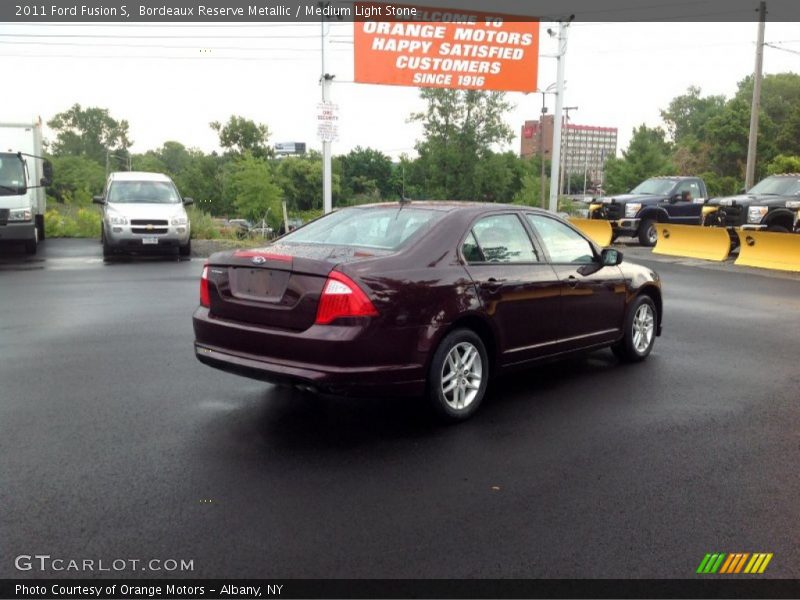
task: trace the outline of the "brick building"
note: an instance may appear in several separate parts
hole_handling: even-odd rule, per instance
[[[574,124],[570,123],[562,128],[562,163],[566,174],[583,176],[586,171],[588,181],[597,185],[602,184],[605,159],[616,155],[618,128]],[[543,143],[545,156],[548,160],[552,153],[554,115],[545,115],[542,121],[526,121],[521,129],[521,142],[520,155],[524,158],[541,154]]]

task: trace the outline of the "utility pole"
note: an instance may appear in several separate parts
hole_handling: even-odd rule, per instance
[[[554,119],[553,147],[551,157],[551,178],[550,185],[549,210],[553,213],[557,212],[559,189],[559,160],[561,153],[561,127],[564,92],[564,81],[565,59],[567,47],[568,27],[574,18],[573,14],[565,21],[560,21],[558,34],[559,50],[557,55],[557,89]]]
[[[545,117],[547,110],[545,103],[545,92],[542,92],[542,106],[539,127],[540,149],[540,159],[541,163],[540,168],[540,177],[541,191],[540,200],[542,208],[545,208],[546,204],[545,200],[546,190],[545,157],[545,135],[544,131]]]
[[[547,112],[546,101],[546,94],[555,92],[551,91],[556,87],[557,83],[553,83],[543,90],[538,90],[542,95],[542,103],[541,114],[539,124],[539,134],[541,161],[540,170],[540,181],[541,189],[540,202],[543,209],[547,209],[546,190],[545,153],[545,116]]]
[[[564,112],[566,113],[564,121],[565,126],[564,133],[564,150],[561,157],[558,158],[562,161],[560,176],[559,187],[566,195],[567,191],[565,189],[564,182],[567,169],[568,143],[569,141],[569,112],[572,110],[578,110],[577,106],[572,107],[564,107]],[[567,178],[567,186],[569,185],[568,176]]]
[[[766,18],[766,1],[762,0],[759,5],[759,22],[757,38],[753,94],[752,99],[750,124],[746,170],[745,189],[748,190],[753,186],[754,181],[760,102],[762,75],[765,22]]]
[[[317,3],[322,10],[320,35],[321,33],[321,72],[320,81],[322,89],[322,115],[317,118],[328,122],[326,126],[323,122],[323,127],[328,127],[320,134],[323,148],[323,208],[325,214],[332,212],[332,170],[331,143],[336,136],[337,128],[336,122],[338,118],[335,106],[330,104],[330,87],[335,76],[328,73],[326,67],[326,54],[325,9],[330,6],[331,1],[321,1]],[[342,18],[337,15],[337,20]]]
[[[322,140],[323,152],[323,209],[325,215],[332,211],[332,162],[331,141],[327,137]],[[322,101],[324,105],[330,101],[330,87],[333,77],[326,72],[326,59],[325,48],[326,44],[325,33],[325,21],[323,16],[321,22],[321,74],[320,81],[322,88]]]

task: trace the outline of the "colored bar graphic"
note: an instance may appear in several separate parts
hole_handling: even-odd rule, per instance
[[[742,573],[747,574],[762,574],[773,557],[773,553],[733,553],[729,554],[723,553],[706,553],[696,571],[699,574],[738,574]]]
[[[748,574],[754,572],[754,567],[757,568],[757,564],[762,560],[763,555],[758,553],[754,553],[744,571],[744,573]]]
[[[724,553],[720,553],[716,561],[711,568],[709,572],[713,574],[717,572],[722,563],[726,556],[726,554]]]
[[[712,555],[707,553],[701,562],[697,569],[696,573],[700,574],[701,573],[705,573],[705,569],[709,561],[710,561],[711,556]]]
[[[733,563],[737,555],[733,554],[729,554],[727,559],[722,566],[720,573],[728,573],[731,566],[731,563]]]
[[[765,570],[767,566],[771,560],[773,556],[773,553],[768,553],[765,557],[763,562],[761,564],[758,571],[759,574],[764,573]]]
[[[741,558],[737,564],[736,567],[735,571],[732,570],[731,572],[740,573],[748,557],[750,556],[749,553],[745,553],[741,555]]]

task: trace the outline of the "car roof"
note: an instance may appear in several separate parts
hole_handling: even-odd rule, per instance
[[[168,176],[161,173],[130,171],[126,172],[115,172],[110,175],[110,180],[115,181],[152,181],[171,182],[171,180]]]
[[[402,202],[387,202],[358,205],[349,208],[365,209],[380,208],[413,208],[446,212],[465,211],[476,213],[485,212],[491,210],[524,210],[546,214],[552,214],[542,209],[527,205],[501,203],[466,201],[440,200],[415,200],[411,201],[407,200]]]

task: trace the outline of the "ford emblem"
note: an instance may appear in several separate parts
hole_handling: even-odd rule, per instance
[[[252,263],[257,265],[261,265],[265,263],[266,262],[266,258],[262,256],[254,256],[251,260]]]

